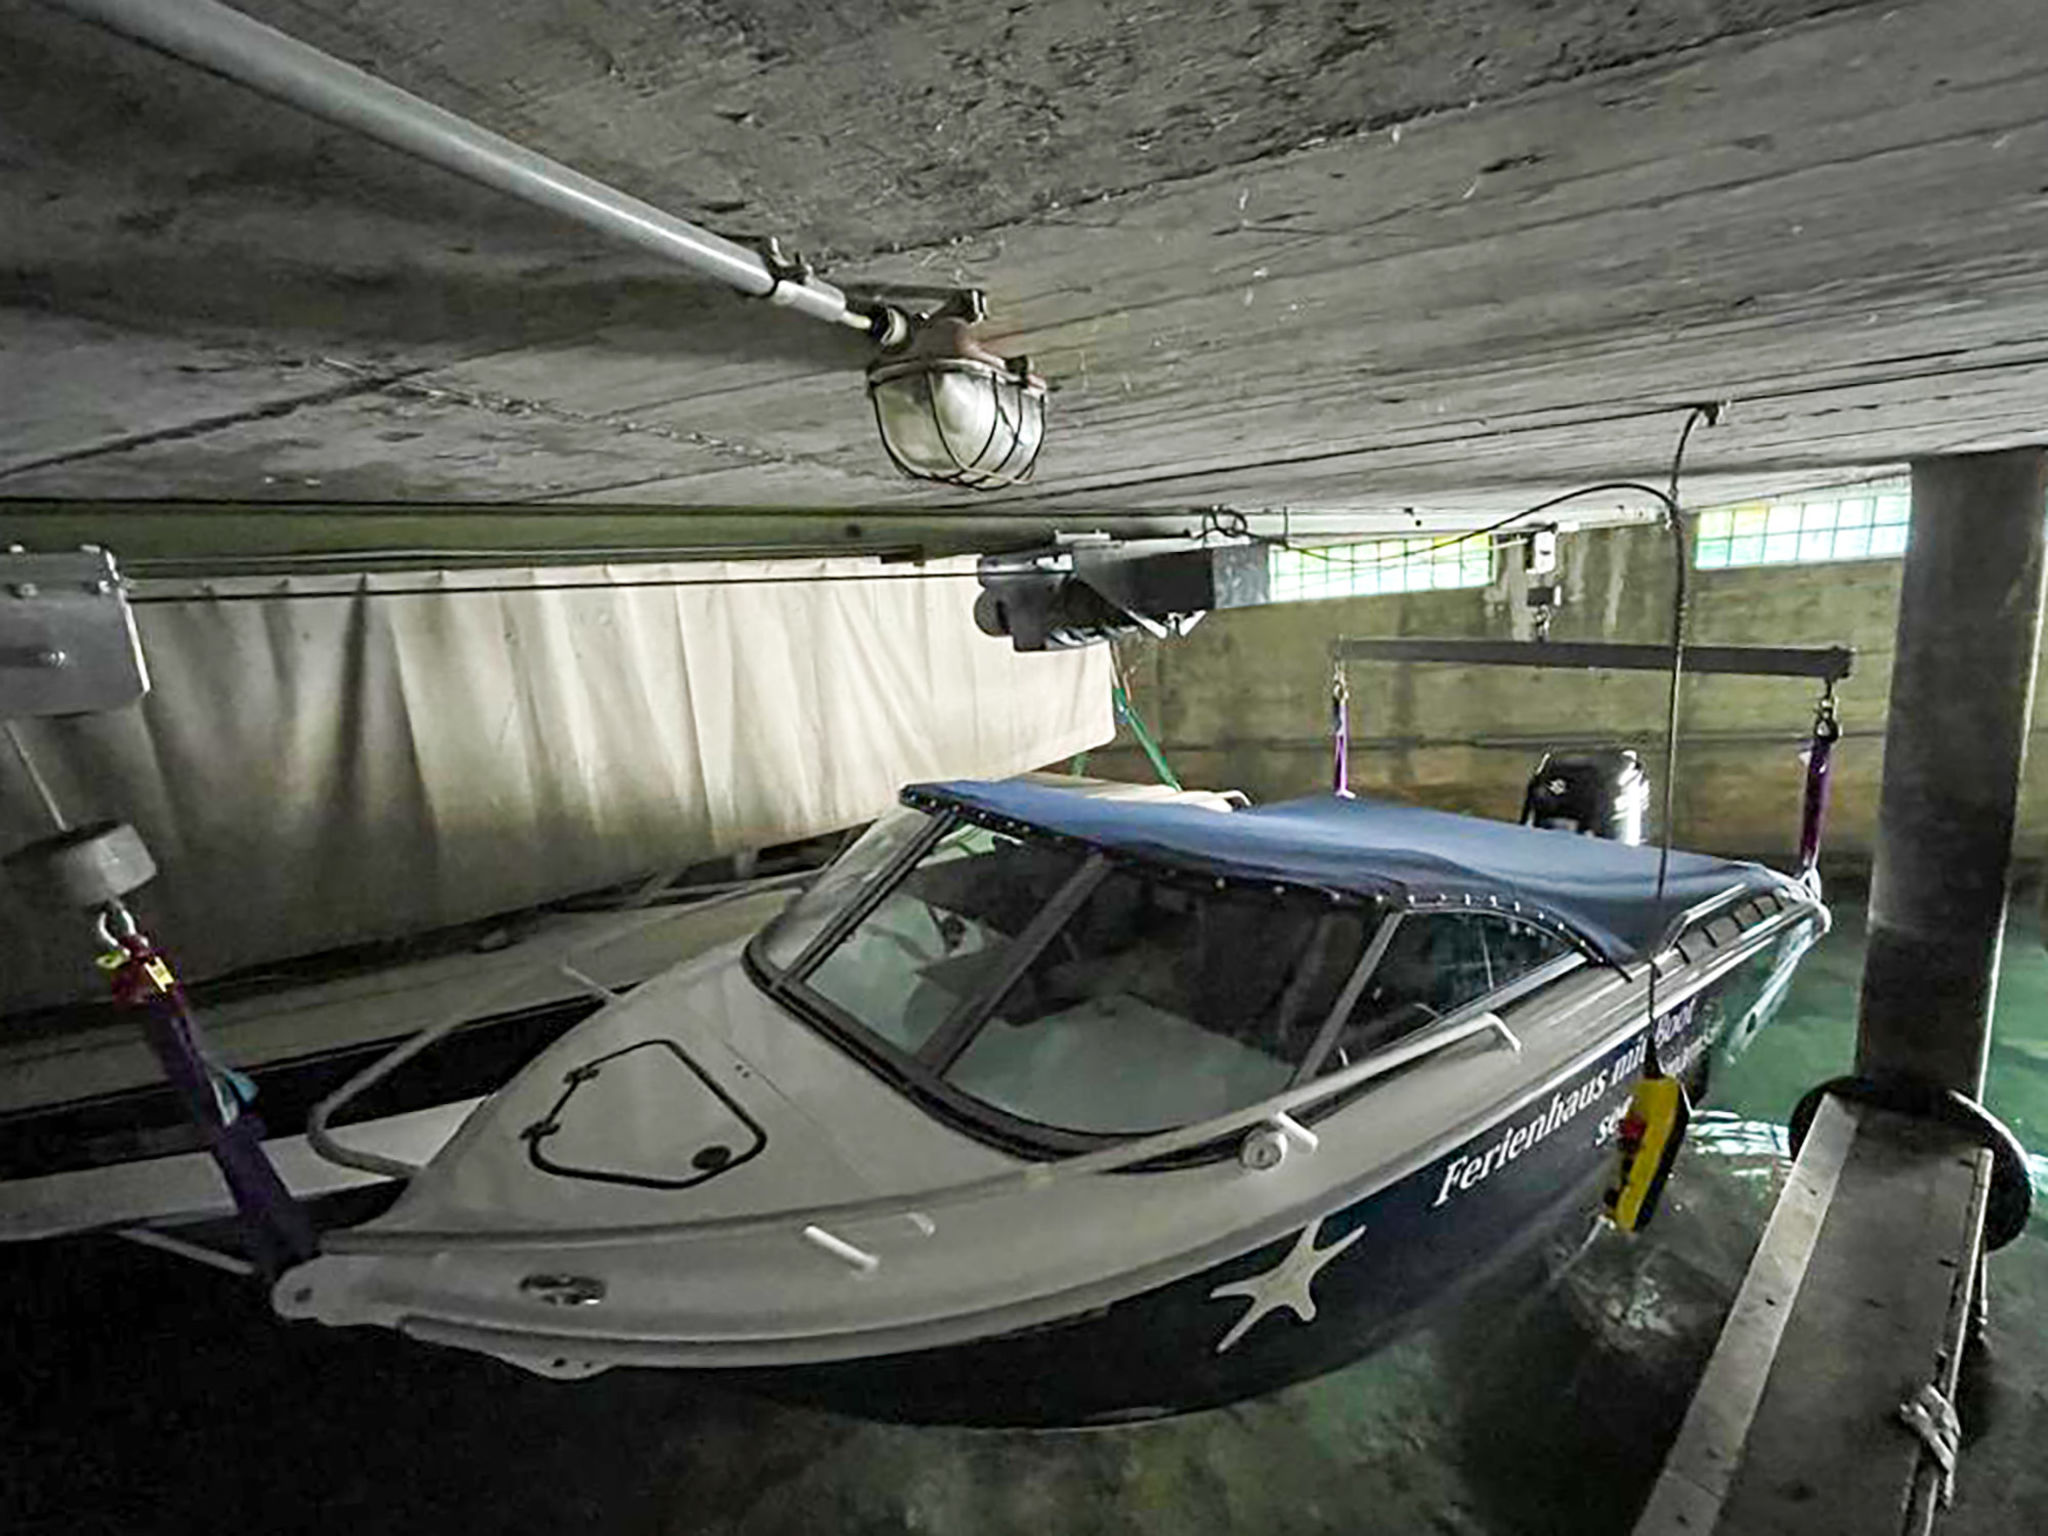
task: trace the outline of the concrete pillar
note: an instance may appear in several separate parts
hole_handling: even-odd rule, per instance
[[[1869,943],[1862,988],[1857,1071],[1870,1076],[1908,1075],[1978,1097],[1983,1081],[2042,618],[2044,566],[2044,452],[2026,449],[1925,460],[1913,465],[1911,531],[1902,580],[1871,896]]]

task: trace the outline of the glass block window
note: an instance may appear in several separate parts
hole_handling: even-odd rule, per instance
[[[1696,519],[1695,564],[1699,569],[1896,557],[1906,549],[1910,504],[1908,483],[1900,481],[1808,493],[1795,499],[1748,503],[1701,512]]]
[[[1493,567],[1491,541],[1483,535],[1460,539],[1453,536],[1437,535],[1378,540],[1318,548],[1283,548],[1276,545],[1269,549],[1270,600],[1283,602],[1440,589],[1482,587],[1492,581]]]

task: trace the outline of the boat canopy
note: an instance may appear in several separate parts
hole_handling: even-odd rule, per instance
[[[1564,929],[1605,960],[1623,966],[1643,961],[1672,916],[1734,891],[1782,891],[1789,879],[1763,866],[1674,851],[1670,856],[1664,904],[1656,903],[1658,849],[1361,798],[1320,795],[1230,813],[1180,804],[1095,799],[1029,781],[958,781],[912,785],[901,794],[905,804],[931,813],[952,809],[998,827],[1075,840],[1088,846],[1217,877],[1284,883],[1419,906],[1468,901],[1519,908]]]

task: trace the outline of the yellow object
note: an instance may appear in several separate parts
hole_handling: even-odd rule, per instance
[[[1616,1176],[1605,1195],[1606,1213],[1620,1229],[1631,1232],[1641,1230],[1651,1220],[1689,1123],[1691,1108],[1683,1086],[1676,1078],[1646,1075],[1637,1082],[1618,1132],[1618,1166]]]

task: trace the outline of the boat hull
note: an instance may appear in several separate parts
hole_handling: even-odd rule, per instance
[[[1358,1358],[1571,1222],[1592,1219],[1613,1166],[1615,1131],[1645,1059],[1646,1028],[1640,1023],[1579,1069],[1545,1084],[1533,1096],[1429,1163],[1282,1238],[1193,1275],[1078,1317],[1019,1332],[946,1347],[814,1366],[719,1372],[720,1381],[778,1398],[905,1422],[1031,1427],[1084,1426],[1129,1422],[1219,1406],[1329,1372]],[[1658,1024],[1660,1062],[1667,1071],[1700,1082],[1726,1024],[1719,983],[1664,1014]]]

